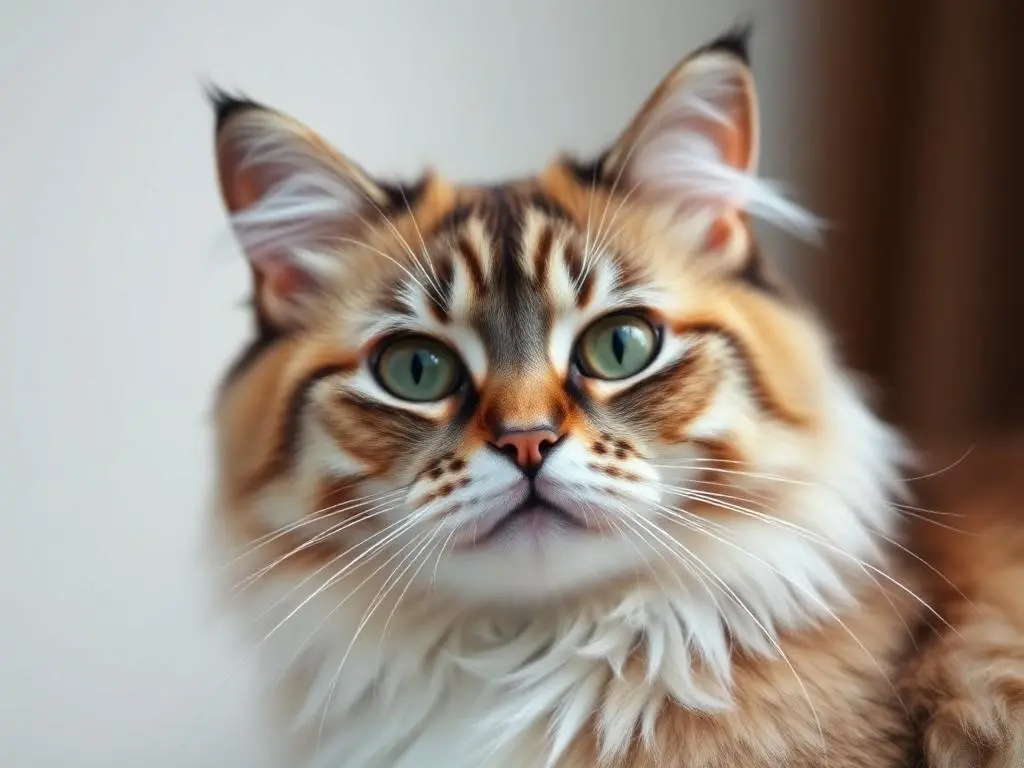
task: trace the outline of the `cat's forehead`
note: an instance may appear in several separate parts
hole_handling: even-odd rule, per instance
[[[518,367],[550,357],[550,346],[561,325],[571,325],[615,309],[648,302],[651,294],[635,255],[622,247],[609,228],[611,213],[594,204],[592,196],[584,204],[568,190],[535,179],[500,186],[453,188],[440,193],[427,186],[423,200],[411,205],[401,228],[392,232],[401,262],[389,280],[380,283],[375,299],[374,332],[382,326],[447,335],[470,332],[481,346],[491,369]],[[430,196],[443,199],[443,205],[430,205]]]
[[[450,322],[473,327],[487,347],[492,365],[502,366],[516,359],[543,355],[545,334],[553,316],[558,297],[549,288],[552,256],[557,265],[560,255],[579,261],[578,249],[574,241],[575,225],[569,213],[539,190],[502,186],[473,192],[463,198],[437,232],[435,263],[441,266],[443,311]]]

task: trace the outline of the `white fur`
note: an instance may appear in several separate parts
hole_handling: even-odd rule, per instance
[[[605,537],[565,530],[531,548],[456,553],[434,561],[432,540],[398,528],[385,563],[358,569],[332,584],[333,568],[306,578],[269,573],[239,596],[273,673],[299,683],[304,695],[294,725],[317,745],[303,765],[309,768],[533,768],[554,764],[596,712],[602,759],[609,761],[625,752],[637,732],[650,742],[658,715],[670,702],[712,715],[732,705],[731,658],[736,647],[761,656],[776,655],[779,631],[829,620],[853,600],[843,573],[856,568],[882,568],[877,537],[891,535],[894,517],[888,498],[899,491],[897,470],[904,457],[901,442],[867,409],[843,373],[830,367],[819,410],[825,419],[817,439],[794,440],[781,425],[756,420],[739,374],[720,385],[716,400],[693,428],[708,437],[728,435],[744,444],[754,469],[789,479],[770,518],[738,514],[699,531],[665,518],[660,509],[678,502],[654,480],[685,487],[692,453],[684,451],[629,465],[642,479],[615,488],[627,494],[635,527]],[[640,180],[687,202],[733,201],[768,220],[803,233],[813,228],[813,220],[746,169],[726,166],[713,142],[693,131],[662,128],[685,125],[696,116],[723,117],[723,94],[736,85],[733,67],[715,55],[690,72],[649,135],[639,137],[631,163]],[[253,248],[294,244],[296,220],[337,216],[352,195],[306,164],[307,171],[279,186],[267,202],[240,220]],[[470,463],[471,484],[451,497],[481,515],[523,490],[504,481],[516,474],[493,453],[478,452]],[[573,495],[612,482],[594,475],[582,445],[571,441],[554,453],[539,481],[552,483],[548,493]],[[623,666],[642,644],[647,667],[642,681],[623,682]],[[552,341],[560,359],[583,319],[575,317]],[[598,512],[613,515],[618,503],[597,492],[585,500]],[[234,562],[243,578],[265,563],[258,551]],[[257,154],[287,157],[286,147],[255,143]],[[665,355],[678,354],[682,347],[667,345]],[[634,570],[654,578],[628,579]]]
[[[880,566],[874,532],[891,533],[893,518],[887,498],[898,489],[896,470],[902,458],[902,445],[863,405],[849,383],[836,372],[829,395],[828,450],[818,457],[803,456],[804,467],[772,522],[741,517],[728,524],[728,536],[716,538],[662,525],[715,575],[678,567],[663,575],[657,588],[647,582],[553,603],[489,607],[449,598],[447,590],[424,589],[424,575],[412,597],[404,591],[412,579],[410,551],[405,553],[408,566],[389,591],[384,577],[404,561],[400,558],[357,591],[353,579],[346,579],[295,610],[324,583],[325,574],[296,589],[296,581],[268,576],[243,596],[250,612],[267,614],[256,626],[261,637],[292,612],[263,648],[278,672],[308,676],[308,698],[295,724],[314,733],[324,728],[309,767],[378,766],[390,768],[476,767],[523,768],[551,764],[585,725],[591,711],[600,712],[600,743],[607,758],[623,753],[636,729],[647,736],[667,699],[710,713],[731,705],[729,637],[752,653],[774,655],[778,630],[824,621],[851,601],[840,573],[859,562]],[[623,689],[616,675],[639,641],[646,645],[649,668],[644,682]],[[698,679],[691,670],[698,657],[710,675]],[[484,570],[468,568],[466,577],[484,578]],[[792,525],[808,528],[810,535],[797,535]],[[382,602],[370,611],[376,597],[386,593]],[[772,458],[756,457],[770,467]],[[652,551],[647,563],[658,564]]]
[[[254,110],[242,114],[232,121],[221,141],[230,142],[230,151],[239,155],[241,170],[257,170],[266,180],[266,188],[257,203],[234,213],[233,223],[242,245],[250,255],[258,259],[263,254],[283,252],[294,256],[300,251],[314,249],[339,220],[352,215],[365,203],[361,193],[337,163],[337,158],[324,151],[323,145],[311,142],[301,128],[286,118],[264,110]]]
[[[815,238],[820,228],[819,220],[787,197],[777,185],[756,174],[756,149],[747,168],[739,168],[724,161],[721,148],[699,123],[709,121],[728,126],[731,120],[731,103],[744,97],[745,89],[753,87],[748,83],[749,73],[736,58],[723,54],[708,54],[686,64],[679,74],[680,80],[650,117],[624,159],[628,180],[668,201],[674,208],[687,210],[687,219],[694,220],[693,211],[741,209],[767,222],[809,239]]]

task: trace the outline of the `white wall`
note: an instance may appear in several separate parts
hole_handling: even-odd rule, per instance
[[[461,178],[488,178],[535,169],[558,147],[595,149],[612,136],[665,71],[689,49],[727,27],[742,9],[758,9],[754,59],[765,99],[766,169],[789,178],[799,144],[800,32],[793,2],[699,0],[549,0],[420,2],[147,0],[7,0],[0,32],[0,236],[4,256],[0,287],[0,608],[0,765],[11,768],[151,768],[269,766],[246,671],[232,678],[238,649],[207,613],[197,550],[209,480],[208,415],[212,385],[245,331],[243,270],[225,235],[211,164],[211,116],[201,96],[200,79],[208,77],[302,117],[374,171],[416,171],[427,161]]]

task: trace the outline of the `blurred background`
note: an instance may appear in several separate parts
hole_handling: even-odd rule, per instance
[[[0,515],[0,765],[14,768],[247,767],[276,765],[239,641],[210,602],[200,549],[210,478],[209,413],[214,382],[246,334],[246,273],[230,239],[215,187],[211,115],[201,91],[208,79],[301,117],[374,173],[414,175],[428,163],[461,180],[488,180],[535,170],[556,150],[596,151],[614,136],[660,78],[687,52],[741,19],[754,20],[753,61],[763,103],[763,169],[830,222],[826,249],[809,250],[767,232],[768,250],[830,320],[846,359],[875,383],[883,412],[911,433],[935,463],[981,446],[945,477],[987,470],[987,484],[1024,471],[1013,437],[1024,418],[1024,362],[1021,355],[1021,142],[1019,41],[1023,4],[996,0],[829,0],[560,0],[396,2],[59,0],[6,1],[0,40],[0,221],[6,269],[0,284]]]

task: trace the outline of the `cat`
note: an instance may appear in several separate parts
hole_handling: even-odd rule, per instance
[[[647,767],[1024,766],[1024,598],[1011,587],[1024,573],[1024,532],[1003,514],[974,516],[969,548],[946,528],[908,526],[906,476],[914,455],[899,433],[874,415],[856,380],[841,367],[822,321],[779,278],[754,237],[755,219],[813,238],[819,221],[757,174],[759,113],[745,30],[733,30],[688,55],[660,84],[611,147],[592,162],[560,155],[540,175],[491,186],[453,184],[432,171],[411,185],[379,181],[294,119],[248,99],[215,90],[216,156],[221,193],[252,275],[255,338],[224,377],[216,403],[217,482],[214,527],[232,608],[252,630],[295,762],[308,768]]]

